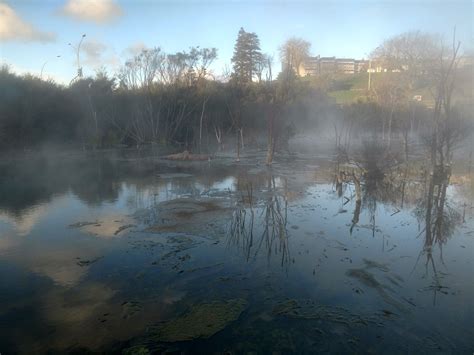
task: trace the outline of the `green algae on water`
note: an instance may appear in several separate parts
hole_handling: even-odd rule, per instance
[[[125,349],[122,351],[122,355],[149,355],[150,353],[148,349],[146,347],[139,345],[140,346],[135,346]]]
[[[158,341],[165,342],[187,341],[199,338],[209,338],[226,327],[230,323],[238,319],[240,315],[246,308],[247,302],[242,299],[234,299],[226,301],[219,301],[195,305],[185,314],[153,328],[152,332],[154,333],[153,337]]]

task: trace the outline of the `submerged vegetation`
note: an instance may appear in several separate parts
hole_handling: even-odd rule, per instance
[[[227,324],[238,319],[240,315],[245,309],[247,302],[241,299],[236,299],[223,302],[216,302],[204,304],[193,305],[189,311],[180,317],[177,317],[167,322],[152,329],[153,336],[157,341],[164,342],[186,341],[201,338],[208,338],[226,327]]]

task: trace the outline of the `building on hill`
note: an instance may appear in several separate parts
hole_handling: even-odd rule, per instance
[[[301,64],[299,69],[300,76],[315,76],[323,74],[337,73],[348,74],[354,74],[363,72],[380,73],[392,72],[393,73],[399,73],[409,69],[407,65],[402,65],[399,67],[390,67],[382,60],[378,58],[372,59],[369,63],[369,60],[358,60],[350,58],[324,57],[316,56],[314,57],[308,57],[306,61]],[[474,66],[474,57],[465,55],[460,57],[458,61],[458,68],[468,68],[473,70]]]
[[[365,60],[356,60],[351,58],[347,58],[325,57],[315,56],[317,57],[309,57],[306,61],[301,64],[300,69],[300,76],[311,76],[323,74],[328,73],[336,73],[353,74],[362,72],[367,70],[369,61]]]

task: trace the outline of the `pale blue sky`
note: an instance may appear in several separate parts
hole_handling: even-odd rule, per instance
[[[455,25],[464,49],[472,47],[473,40],[472,31],[473,7],[471,1],[280,1],[195,1],[67,0],[0,0],[1,9],[9,8],[10,12],[0,19],[0,48],[1,60],[21,72],[28,71],[38,74],[44,62],[58,55],[63,57],[47,62],[43,76],[50,76],[67,83],[75,74],[75,55],[68,42],[77,43],[83,33],[87,34],[81,54],[85,74],[93,74],[96,67],[104,65],[113,73],[126,58],[131,56],[134,48],[159,46],[167,52],[185,50],[191,46],[218,47],[218,59],[213,66],[214,73],[219,76],[227,64],[230,68],[230,60],[238,30],[242,26],[247,30],[258,34],[263,52],[274,55],[278,69],[278,48],[288,37],[295,36],[301,37],[312,43],[311,52],[315,55],[363,58],[386,38],[411,29],[439,33],[449,40]]]

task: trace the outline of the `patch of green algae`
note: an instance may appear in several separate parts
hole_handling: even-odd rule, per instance
[[[142,346],[134,346],[132,347],[131,347],[122,351],[122,355],[149,355],[150,353],[148,349],[146,347]]]
[[[240,315],[246,308],[247,302],[242,299],[233,299],[231,300],[200,304],[192,306],[188,312],[181,316],[166,322],[161,325],[155,327],[152,331],[154,340],[162,342],[168,342],[187,341],[199,338],[208,338],[225,328],[230,323],[238,319]]]

